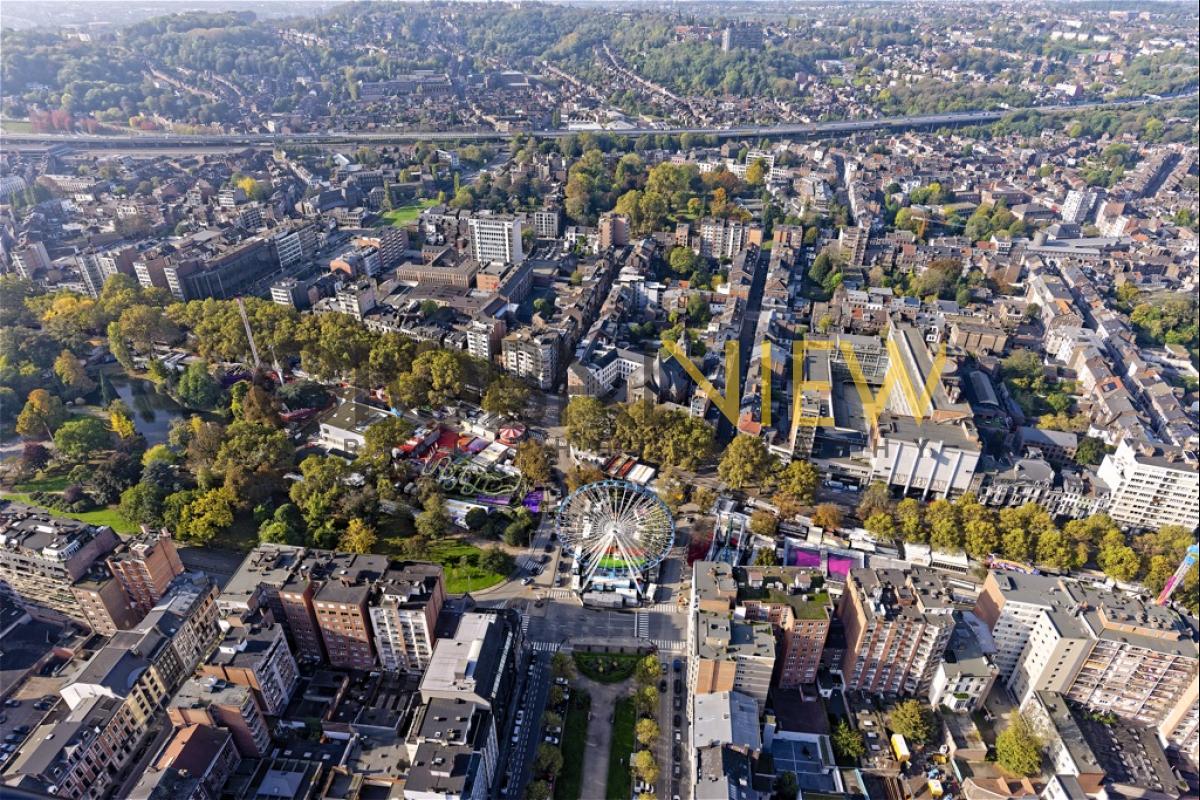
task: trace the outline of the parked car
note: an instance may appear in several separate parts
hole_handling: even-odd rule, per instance
[[[677,728],[681,727],[682,720],[681,715],[675,714],[673,717],[673,727]]]
[[[544,736],[544,741],[552,745],[558,745],[560,741],[558,737],[550,735]]]
[[[659,682],[659,691],[663,693],[667,692],[667,681],[664,679]]]

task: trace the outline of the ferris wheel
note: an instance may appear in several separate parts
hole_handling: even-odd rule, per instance
[[[557,532],[565,547],[574,552],[580,569],[580,588],[585,589],[596,583],[628,583],[642,593],[641,575],[662,561],[674,543],[674,521],[665,503],[652,491],[632,483],[618,480],[603,480],[584,485],[566,497],[560,506],[557,518]]]

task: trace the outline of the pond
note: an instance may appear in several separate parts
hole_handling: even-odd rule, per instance
[[[115,393],[130,410],[137,430],[144,436],[149,446],[166,442],[171,424],[175,419],[188,416],[187,412],[168,396],[158,391],[153,383],[147,380],[129,377],[123,374],[109,374],[110,382]]]

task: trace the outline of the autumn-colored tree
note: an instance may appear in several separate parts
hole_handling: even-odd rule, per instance
[[[377,535],[375,530],[361,518],[352,518],[349,522],[345,531],[340,538],[338,549],[347,553],[366,554],[373,552],[377,541]]]
[[[29,394],[25,405],[17,418],[16,430],[20,435],[32,438],[50,438],[57,429],[66,421],[67,413],[61,400],[44,389],[34,389]]]
[[[814,511],[812,518],[812,524],[827,531],[836,531],[841,527],[843,518],[842,510],[838,505],[830,503],[824,503],[817,506]]]

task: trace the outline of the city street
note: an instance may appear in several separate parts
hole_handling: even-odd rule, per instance
[[[505,777],[500,780],[500,785],[507,786],[504,797],[517,798],[523,797],[525,784],[529,781],[529,769],[534,759],[538,744],[542,741],[541,719],[551,683],[550,662],[553,654],[542,652],[533,652],[529,662],[530,668],[524,677],[519,708],[520,719],[511,723],[502,747],[508,747],[508,762]]]

